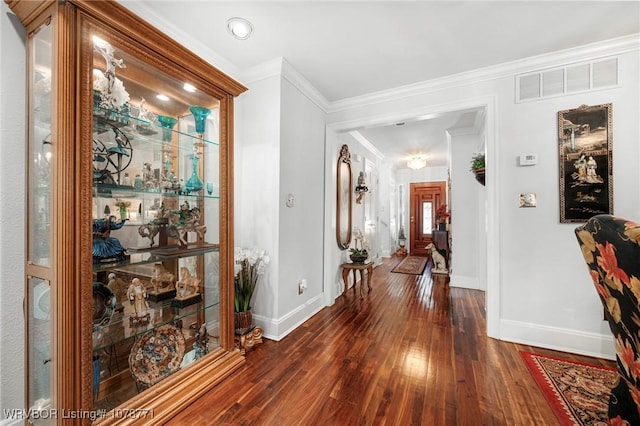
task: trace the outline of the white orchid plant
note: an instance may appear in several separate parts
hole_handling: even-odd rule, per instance
[[[350,248],[349,250],[352,255],[359,256],[367,256],[368,254],[367,250],[369,249],[369,245],[367,240],[362,230],[358,227],[354,227],[352,233],[354,241],[354,248]],[[360,243],[360,248],[358,247],[358,243]]]
[[[234,281],[235,292],[234,297],[234,306],[235,312],[245,312],[251,309],[250,303],[260,275],[264,274],[266,267],[271,260],[264,250],[255,249],[244,249],[236,246],[234,254],[235,263],[234,272],[235,276]]]

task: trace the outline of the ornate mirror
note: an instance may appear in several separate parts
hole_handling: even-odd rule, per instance
[[[349,247],[351,239],[352,218],[351,217],[352,193],[352,173],[350,159],[350,155],[348,145],[344,144],[341,148],[337,166],[337,217],[336,226],[337,244],[343,251]]]

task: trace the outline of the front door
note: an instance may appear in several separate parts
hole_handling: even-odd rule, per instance
[[[446,204],[446,182],[440,182],[410,183],[410,241],[409,250],[411,255],[427,255],[426,246],[432,242],[432,231],[435,227],[435,213],[437,208],[442,204]]]

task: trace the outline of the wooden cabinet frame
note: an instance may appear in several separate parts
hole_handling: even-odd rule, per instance
[[[183,369],[128,401],[123,408],[149,410],[154,416],[129,418],[111,413],[97,420],[95,424],[161,423],[167,420],[242,365],[244,359],[234,345],[233,302],[233,100],[246,88],[189,51],[114,1],[71,0],[61,3],[54,1],[4,0],[27,28],[28,35],[50,18],[54,26],[54,96],[52,133],[55,155],[52,180],[54,186],[52,208],[52,267],[38,276],[50,274],[52,301],[51,319],[53,340],[51,350],[53,369],[51,389],[52,408],[62,411],[92,410],[92,293],[87,281],[93,274],[91,238],[86,235],[92,219],[92,145],[81,141],[92,140],[92,75],[87,58],[92,52],[89,37],[82,31],[108,32],[109,37],[130,48],[158,68],[170,68],[171,75],[188,76],[208,93],[220,100],[220,318],[220,347],[195,364]],[[58,424],[88,423],[89,419],[57,419]],[[27,265],[27,275],[39,267]]]

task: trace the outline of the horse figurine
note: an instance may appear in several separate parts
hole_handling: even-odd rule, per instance
[[[169,218],[171,214],[171,210],[164,207],[162,204],[158,209],[159,214],[159,218],[153,220],[146,224],[139,226],[138,231],[139,235],[144,238],[148,238],[150,241],[150,247],[153,247],[155,243],[155,238],[159,233],[162,227],[167,226]]]
[[[181,245],[186,246],[188,245],[188,241],[187,237],[189,232],[195,232],[199,238],[203,238],[207,230],[206,225],[200,224],[201,214],[200,209],[197,207],[190,208],[188,202],[184,202],[179,211],[173,211],[170,216],[167,230],[168,236],[178,239]]]
[[[160,226],[161,226],[158,222],[154,220],[147,224],[139,226],[138,231],[139,235],[144,238],[148,238],[150,241],[150,247],[153,247],[155,243],[155,239],[156,235],[160,232]]]
[[[150,281],[153,288],[154,293],[156,293],[171,290],[174,284],[175,276],[170,272],[166,269],[162,263],[156,263],[153,267],[155,275]]]

